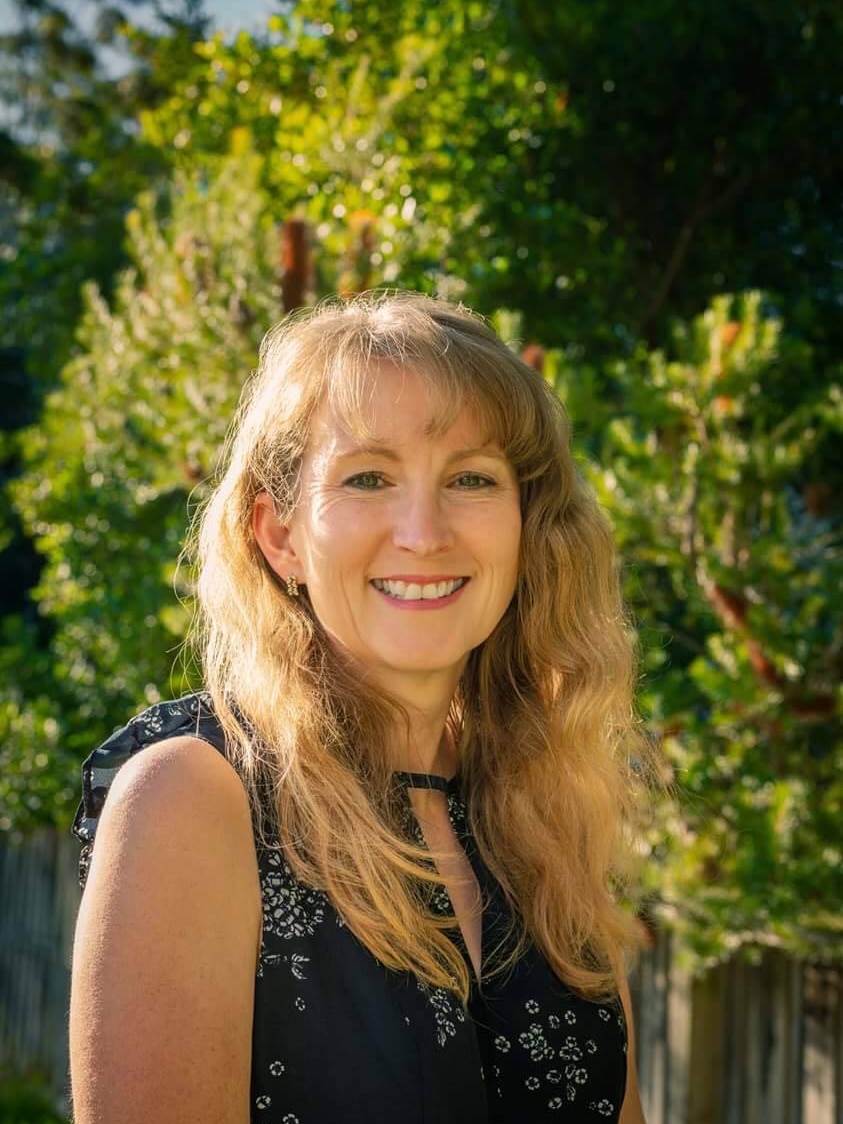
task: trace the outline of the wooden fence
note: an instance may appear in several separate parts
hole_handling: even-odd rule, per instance
[[[80,897],[77,877],[79,846],[70,836],[44,830],[30,837],[22,847],[0,843],[0,1068],[41,1075],[52,1089],[59,1105],[65,1102],[68,1069],[67,1050],[67,1019],[72,937]]]
[[[739,957],[695,979],[680,963],[668,934],[660,934],[653,949],[644,954],[633,982],[639,1072],[647,1124],[843,1124],[843,974],[839,967],[800,962],[775,950],[764,950],[757,965]]]
[[[643,955],[632,985],[637,1031],[637,1058],[647,1124],[843,1124],[843,977],[838,967],[802,963],[769,949],[755,965],[738,958],[695,980],[677,957],[670,936],[662,933]],[[70,838],[43,831],[19,848],[0,843],[0,1066],[42,1073],[60,1104],[66,1104],[68,986],[73,928],[79,899],[76,877],[78,845]]]

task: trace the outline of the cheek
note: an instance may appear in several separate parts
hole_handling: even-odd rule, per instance
[[[479,520],[471,530],[471,550],[480,564],[490,569],[495,585],[501,594],[505,593],[507,597],[513,592],[519,572],[519,567],[522,523],[519,510],[506,507],[495,511],[493,516]]]
[[[506,554],[512,587],[514,587],[518,577],[520,565],[522,530],[522,522],[519,508],[514,512],[505,530],[502,529],[502,540],[506,541]]]
[[[374,522],[370,512],[361,512],[358,505],[328,500],[313,504],[291,540],[302,561],[311,572],[311,581],[322,583],[336,579],[338,575],[363,562],[373,535]]]
[[[517,509],[507,508],[498,512],[496,517],[487,524],[483,533],[489,549],[496,557],[501,565],[505,565],[508,561],[517,566],[522,530],[521,511]]]

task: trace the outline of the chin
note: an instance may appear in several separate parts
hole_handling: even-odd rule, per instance
[[[454,672],[460,673],[466,658],[466,653],[456,654],[450,659],[440,650],[434,653],[409,653],[405,650],[399,652],[391,653],[383,653],[379,662],[381,666],[392,672],[412,674],[446,674]]]

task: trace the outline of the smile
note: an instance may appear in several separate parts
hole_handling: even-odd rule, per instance
[[[399,580],[381,579],[373,579],[371,584],[377,589],[392,599],[404,602],[435,601],[450,597],[464,587],[469,579],[464,577],[455,578],[425,583],[407,582]]]

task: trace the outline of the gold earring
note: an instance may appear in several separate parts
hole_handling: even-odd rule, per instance
[[[287,593],[292,598],[296,598],[299,596],[298,581],[297,577],[294,575],[289,575],[285,580]]]

